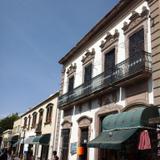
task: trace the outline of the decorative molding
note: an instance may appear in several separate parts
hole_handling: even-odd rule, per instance
[[[35,110],[32,114],[33,116],[38,114]]]
[[[148,107],[152,107],[153,105],[154,104],[144,103],[146,102],[142,102],[138,101],[140,102],[134,102],[126,105],[121,111],[122,112],[124,112],[130,110],[134,108],[136,108],[140,106],[142,106],[146,108]]]
[[[40,107],[39,112],[43,112],[44,110],[45,109],[41,108]]]
[[[131,17],[129,18],[130,22],[129,23],[125,22],[124,23],[123,28],[122,28],[125,34],[127,33],[141,23],[147,19],[149,14],[149,10],[144,6],[142,9],[142,13],[141,14],[137,13],[139,12],[133,11]]]
[[[68,76],[69,76],[75,72],[76,72],[76,67],[77,69],[76,63],[72,64],[71,64],[68,69],[67,72]]]
[[[88,50],[87,50],[85,54],[82,58],[81,62],[84,64],[85,64],[92,60],[93,58],[94,60],[95,54],[95,49],[93,48],[91,52]]]
[[[87,116],[83,116],[81,117],[77,120],[79,128],[78,133],[78,143],[80,146],[81,135],[82,137],[81,132],[81,128],[88,128],[88,140],[90,140],[91,134],[91,128],[92,118],[91,118]]]
[[[92,118],[91,118],[87,116],[83,116],[81,117],[77,120],[79,127],[86,127],[90,126],[90,125],[92,122]]]
[[[119,112],[122,110],[123,106],[113,103],[111,104],[105,105],[100,108],[96,113],[96,116],[98,116],[111,113],[116,111]]]
[[[72,127],[72,122],[68,121],[69,120],[64,120],[61,125],[63,129],[67,129]]]
[[[103,40],[102,42],[101,40],[101,45],[100,46],[102,50],[106,49],[107,48],[113,44],[117,41],[118,41],[119,37],[119,33],[117,29],[116,29],[114,34],[113,35],[109,32],[108,32],[106,37],[105,37],[105,41]]]

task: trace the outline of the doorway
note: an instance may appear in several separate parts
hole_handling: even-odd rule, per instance
[[[80,142],[80,146],[83,147],[84,151],[84,154],[78,158],[81,160],[87,160],[88,152],[87,148],[88,136],[89,128],[87,127],[83,128],[80,128],[80,135],[81,133]]]
[[[41,156],[41,160],[48,160],[48,155],[49,145],[42,145]]]
[[[70,133],[70,129],[62,129],[62,135],[61,133],[62,137],[62,145],[61,156],[61,160],[68,160],[69,145]]]

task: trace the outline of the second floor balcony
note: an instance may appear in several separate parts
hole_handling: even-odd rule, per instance
[[[76,88],[74,88],[72,92],[68,93],[65,94],[59,97],[59,108],[62,108],[67,105],[79,100],[87,97],[91,95],[99,92],[102,90],[106,90],[110,88],[114,88],[116,86],[123,86],[134,80],[135,81],[139,79],[143,79],[150,76],[151,74],[151,54],[143,51],[131,57],[109,68],[104,72],[100,74],[95,77],[93,77],[90,83],[84,84],[81,85]]]

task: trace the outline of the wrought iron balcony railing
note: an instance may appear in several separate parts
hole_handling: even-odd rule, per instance
[[[129,80],[131,78],[129,77],[134,77],[137,75],[143,74],[151,71],[151,54],[143,51],[143,52],[140,53],[128,58],[120,63],[117,64],[113,67],[107,69],[107,71],[100,74],[93,78],[90,84],[86,86],[87,85],[83,84],[74,89],[72,92],[68,93],[65,94],[59,97],[59,107],[63,106],[69,103],[79,99],[83,97],[85,97],[97,91],[99,91],[104,88],[110,87],[121,81],[125,81],[125,79]]]

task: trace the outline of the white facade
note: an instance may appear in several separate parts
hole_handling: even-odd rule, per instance
[[[67,62],[62,63],[64,66],[65,70],[63,83],[62,96],[68,92],[68,85],[69,77],[67,71],[69,70],[70,66],[76,64],[76,70],[74,74],[74,89],[82,84],[83,84],[84,71],[84,67],[82,63],[82,59],[85,55],[88,50],[92,52],[93,47],[95,51],[95,55],[92,61],[92,78],[100,74],[104,71],[104,54],[100,47],[102,41],[105,41],[106,34],[111,33],[113,36],[118,30],[119,35],[118,44],[116,50],[117,50],[116,55],[116,64],[121,62],[128,58],[126,52],[126,44],[127,38],[123,30],[124,23],[130,23],[130,19],[129,19],[132,15],[132,10],[140,14],[142,13],[144,8],[150,10],[146,1],[137,5],[120,18],[115,20],[116,23],[111,23],[108,28],[103,31],[96,39],[97,40],[92,41],[82,49],[80,52],[76,53],[76,56],[72,56],[72,58],[68,59]],[[79,142],[79,126],[78,122],[81,117],[88,117],[92,119],[90,126],[89,141],[93,139],[97,136],[96,127],[97,129],[96,122],[96,114],[102,107],[105,108],[106,106],[106,110],[114,111],[114,106],[121,106],[121,108],[117,108],[119,112],[125,108],[129,104],[126,99],[124,89],[125,88],[119,86],[117,94],[118,99],[115,104],[103,106],[99,103],[99,97],[95,98],[91,100],[91,105],[88,101],[81,103],[81,111],[77,111],[79,106],[72,103],[68,108],[73,106],[73,110],[69,116],[61,115],[61,124],[65,123],[66,121],[72,123],[70,127],[69,152],[68,160],[77,160],[78,158],[77,154],[71,154],[71,144],[76,143],[78,148]],[[150,20],[149,16],[145,23],[145,35],[146,33],[145,42],[145,51],[151,53],[151,41]],[[148,100],[148,104],[153,104],[153,89],[151,77],[147,82],[147,88],[150,88],[146,98]],[[94,149],[88,149],[88,157],[93,160],[97,160],[96,154]],[[59,145],[59,154],[60,156],[62,151],[61,149],[62,141]],[[63,108],[64,112],[68,109],[67,108]],[[60,130],[64,129],[62,125],[61,126]],[[109,51],[111,48],[106,49]]]
[[[116,59],[117,60],[116,63],[120,63],[121,62],[127,58],[125,52],[125,37],[124,33],[122,29],[124,24],[124,22],[130,22],[129,17],[130,17],[132,13],[130,12],[129,14],[125,16],[125,18],[120,21],[112,27],[111,26],[108,30],[104,31],[104,34],[99,37],[98,37],[97,41],[92,43],[91,45],[86,48],[83,49],[83,52],[78,53],[78,56],[71,61],[67,64],[66,63],[65,70],[67,71],[71,64],[76,64],[77,66],[76,72],[75,74],[75,78],[74,89],[83,83],[83,66],[81,61],[87,50],[91,51],[94,47],[95,51],[95,57],[93,63],[93,73],[92,77],[94,77],[103,72],[104,69],[103,68],[104,58],[100,47],[101,43],[104,39],[108,32],[112,34],[114,34],[117,29],[119,33],[119,39],[117,48],[118,52]],[[151,51],[151,40],[150,23],[150,19],[148,19],[147,37],[148,45],[146,49],[146,51],[150,53]],[[68,78],[67,73],[66,71],[64,77],[63,94],[67,93],[68,82]],[[145,2],[139,6],[135,9],[136,12],[141,13],[143,8],[143,7],[147,7],[147,9],[149,9],[147,3],[148,2]]]

